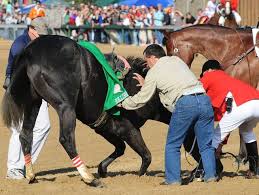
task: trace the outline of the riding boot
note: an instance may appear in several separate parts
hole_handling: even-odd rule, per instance
[[[247,178],[259,178],[259,173],[258,158],[258,154],[257,141],[255,141],[251,143],[246,143],[246,147],[248,156],[247,159],[248,157],[249,167],[249,171],[247,175]]]
[[[216,157],[216,175],[219,176],[220,176],[223,171],[223,165],[218,157],[217,159]]]

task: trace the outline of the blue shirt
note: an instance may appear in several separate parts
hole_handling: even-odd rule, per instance
[[[154,25],[157,26],[163,26],[164,15],[163,12],[159,11],[156,11],[154,14]]]
[[[16,56],[20,54],[23,49],[31,42],[31,40],[28,34],[28,30],[26,29],[23,34],[16,38],[11,47],[9,54],[7,67],[6,71],[6,75],[7,77],[11,77],[13,70],[13,62]]]

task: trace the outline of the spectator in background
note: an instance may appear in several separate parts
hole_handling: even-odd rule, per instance
[[[188,25],[192,25],[196,20],[193,15],[189,12],[186,13],[185,23]]]
[[[241,21],[241,17],[237,11],[237,7],[238,7],[239,0],[231,0],[230,3],[230,7],[231,9],[237,24],[240,25]],[[219,24],[223,26],[224,26],[225,21],[225,17],[221,15],[220,19],[219,20]],[[226,8],[226,0],[220,0],[220,3],[223,7],[223,9],[227,9]],[[225,11],[227,10],[223,10]]]
[[[180,10],[175,10],[174,13],[174,17],[173,18],[174,24],[177,28],[182,26],[184,23],[184,17],[182,13],[183,12],[178,11]]]
[[[205,9],[205,14],[210,18],[214,16],[215,12],[217,7],[216,0],[209,0],[207,3],[207,5]]]
[[[34,18],[41,17],[45,17],[46,14],[45,13],[44,7],[43,9],[41,2],[40,1],[36,1],[36,3],[35,7],[30,10],[29,15],[29,17],[32,21]]]
[[[204,10],[202,10],[201,8],[197,10],[196,22],[195,20],[194,25],[198,24],[202,24],[206,23],[209,19],[210,18],[206,15],[205,14]]]
[[[154,20],[154,26],[157,27],[162,27],[163,25],[164,18],[164,14],[162,10],[162,5],[160,4],[158,4],[156,10],[155,8],[156,12],[155,10],[153,18]],[[156,42],[160,45],[162,45],[163,35],[162,31],[160,30],[155,30],[155,34]]]
[[[8,15],[8,12],[11,16],[13,14],[14,10],[14,9],[10,1],[9,0],[6,6],[6,12]]]
[[[170,7],[165,9],[164,10],[164,25],[171,25],[171,13],[172,11]]]

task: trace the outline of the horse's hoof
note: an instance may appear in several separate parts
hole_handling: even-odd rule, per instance
[[[34,178],[29,179],[28,183],[31,184],[38,183],[38,179],[37,181],[36,177],[32,177]]]
[[[107,176],[107,170],[103,169],[101,165],[99,165],[98,170],[98,175],[102,178],[106,178]]]
[[[94,179],[91,183],[87,183],[89,186],[99,188],[105,188],[106,187],[104,183],[103,183],[99,180],[98,179]]]

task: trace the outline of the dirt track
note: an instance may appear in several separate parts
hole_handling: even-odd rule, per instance
[[[0,194],[63,194],[190,194],[194,195],[199,194],[259,194],[259,180],[245,180],[242,175],[247,167],[242,165],[238,176],[233,176],[235,169],[232,159],[223,159],[225,170],[223,179],[217,183],[206,184],[206,183],[195,182],[178,187],[160,186],[159,183],[163,181],[164,165],[164,145],[168,126],[154,121],[148,121],[141,130],[145,141],[152,154],[152,162],[148,170],[147,176],[138,177],[136,173],[140,167],[141,161],[139,156],[132,150],[128,146],[124,156],[116,160],[108,169],[109,176],[102,180],[108,187],[104,189],[96,189],[88,186],[83,183],[78,173],[73,167],[66,153],[58,141],[59,123],[55,112],[51,107],[50,111],[51,125],[51,132],[37,162],[34,167],[39,183],[30,185],[25,181],[14,181],[5,179],[6,173],[6,163],[9,137],[11,132],[0,122],[0,188]],[[96,165],[110,154],[115,149],[109,143],[93,132],[94,131],[77,121],[76,134],[77,145],[80,156],[91,169],[90,169],[95,175],[97,171]],[[4,79],[7,58],[10,46],[10,42],[0,41],[0,85],[2,86]],[[115,50],[118,54],[126,56],[130,55],[141,56],[144,48],[131,46],[117,46]],[[237,131],[232,134],[227,146],[223,150],[237,154],[239,140]],[[184,155],[182,155],[182,169],[186,174],[195,167],[195,164],[191,165],[188,164]],[[200,71],[200,64],[205,60],[199,56],[194,62],[192,68],[194,72],[198,75]],[[108,45],[104,46],[98,46],[104,52],[111,52],[112,48]],[[0,88],[0,96],[2,100],[4,90]],[[191,157],[186,158],[193,163]],[[258,127],[255,132],[259,133]]]

